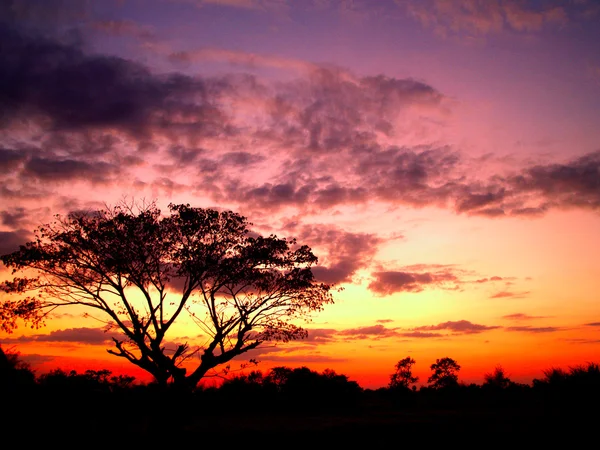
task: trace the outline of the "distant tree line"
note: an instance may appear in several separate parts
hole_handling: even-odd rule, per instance
[[[200,385],[193,392],[169,390],[156,383],[138,383],[132,376],[114,375],[108,370],[87,370],[83,373],[58,369],[36,376],[30,366],[19,358],[19,354],[11,351],[4,352],[0,346],[0,395],[27,398],[48,402],[66,401],[109,406],[119,402],[132,402],[140,407],[161,401],[181,401],[190,405],[202,405],[203,409],[212,413],[241,413],[249,411],[311,412],[344,411],[356,411],[366,408],[387,409],[434,408],[505,407],[560,408],[597,403],[600,399],[600,364],[589,363],[567,369],[553,368],[544,371],[542,378],[533,380],[532,384],[514,383],[500,365],[485,375],[482,385],[459,382],[460,365],[450,357],[438,359],[430,367],[432,372],[427,386],[416,387],[419,378],[412,374],[413,359],[408,357],[398,362],[387,386],[377,389],[364,389],[346,376],[327,369],[320,373],[306,367],[292,368],[283,366],[271,368],[267,373],[256,370],[245,373],[233,374],[215,386]]]

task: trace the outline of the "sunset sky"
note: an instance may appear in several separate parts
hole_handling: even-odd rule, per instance
[[[397,361],[407,356],[415,358],[414,372],[426,383],[431,364],[447,355],[462,365],[458,380],[481,384],[484,374],[501,365],[513,381],[529,383],[548,369],[600,361],[600,1],[582,0],[10,0],[0,5],[0,254],[11,252],[32,237],[32,230],[57,214],[112,205],[126,198],[153,200],[164,210],[170,202],[233,210],[247,217],[257,232],[299,239],[320,258],[315,276],[345,289],[334,293],[335,303],[314,316],[307,340],[261,348],[247,356],[260,360],[259,371],[278,366],[332,369],[368,388],[386,386]],[[147,376],[105,350],[111,347],[110,336],[78,310],[61,310],[40,330],[21,327],[11,334],[0,333],[1,348],[15,350],[40,373],[57,368],[84,370],[105,368]],[[197,326],[185,317],[170,342],[202,343]]]

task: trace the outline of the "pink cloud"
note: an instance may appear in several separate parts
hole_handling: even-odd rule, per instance
[[[374,278],[368,286],[370,290],[380,295],[390,295],[397,292],[420,292],[429,286],[439,287],[444,286],[449,282],[455,284],[458,280],[457,276],[449,272],[445,271],[435,273],[433,272],[426,272],[420,273],[416,272],[394,271],[379,271],[372,274]]]
[[[412,17],[421,23],[424,27],[431,28],[441,36],[460,33],[465,33],[473,35],[485,35],[510,30],[521,32],[529,32],[540,31],[544,26],[563,25],[569,22],[570,18],[563,7],[548,2],[537,7],[515,0],[397,0],[398,4],[404,6]]]
[[[436,325],[422,326],[414,328],[415,331],[424,331],[447,330],[451,331],[455,333],[464,334],[475,334],[495,329],[502,328],[498,326],[488,326],[479,324],[475,324],[469,321],[465,320],[461,320],[459,321],[449,321]]]

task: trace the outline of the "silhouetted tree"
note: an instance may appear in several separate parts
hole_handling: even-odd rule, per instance
[[[293,369],[283,366],[278,366],[271,369],[265,378],[264,382],[274,385],[278,391],[283,390],[287,383],[293,372]]]
[[[122,205],[90,213],[72,213],[36,230],[36,238],[15,252],[0,257],[5,266],[25,274],[3,283],[3,290],[20,296],[19,300],[3,302],[0,317],[4,329],[13,330],[18,316],[39,327],[43,316],[57,308],[74,305],[86,307],[90,314],[99,313],[106,322],[106,330],[118,332],[113,338],[115,347],[108,352],[125,359],[152,374],[159,385],[173,384],[189,388],[195,387],[208,372],[269,340],[286,341],[305,337],[307,332],[296,324],[298,319],[309,319],[311,313],[332,302],[330,286],[315,281],[311,268],[318,260],[309,247],[297,245],[295,240],[250,235],[246,218],[230,211],[226,212],[169,204],[170,215],[164,217],[154,204],[138,206]],[[187,343],[169,348],[165,343],[168,331],[185,311],[200,326],[208,341],[204,347],[191,349]],[[181,364],[195,352],[201,352],[198,364],[188,373]]]
[[[484,376],[484,381],[483,386],[501,389],[505,389],[509,387],[513,382],[508,378],[504,369],[500,366],[496,366],[492,373],[486,373]]]
[[[21,360],[19,353],[14,351],[4,351],[0,345],[0,390],[9,391],[19,387],[32,386],[35,381],[35,373],[29,364]]]
[[[409,357],[407,357],[397,362],[395,366],[395,371],[390,377],[389,388],[410,388],[410,385],[417,383],[419,378],[417,376],[413,376],[412,371],[412,367],[415,363],[415,360]]]
[[[458,386],[458,372],[461,368],[459,364],[451,358],[445,357],[441,359],[437,359],[435,363],[429,366],[433,373],[428,379],[428,383],[434,388],[437,389]]]
[[[553,367],[543,371],[544,377],[543,382],[556,386],[560,386],[566,384],[569,377],[569,373],[565,370],[561,368]]]
[[[329,369],[324,370],[321,374],[306,367],[301,367],[292,369],[287,367],[274,367],[264,378],[264,386],[274,386],[283,405],[298,410],[307,408],[311,409],[345,407],[355,404],[362,391],[358,383],[349,380],[346,376]]]
[[[587,363],[589,364],[571,367],[567,370],[560,368],[552,368],[544,371],[544,379],[533,379],[533,385],[534,389],[543,403],[549,406],[561,408],[561,407],[574,406],[580,407],[585,410],[592,405],[600,401],[600,366],[595,363]]]
[[[580,365],[570,368],[569,378],[575,383],[582,385],[593,386],[597,389],[600,388],[600,364],[590,362],[584,365]]]

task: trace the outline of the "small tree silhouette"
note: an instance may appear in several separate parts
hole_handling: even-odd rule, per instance
[[[498,365],[492,373],[486,373],[484,376],[484,382],[483,386],[494,388],[498,388],[503,389],[507,388],[514,383],[510,380],[502,366]]]
[[[0,390],[5,391],[14,390],[15,387],[33,385],[35,381],[35,374],[28,363],[21,360],[19,353],[11,350],[4,351],[0,345]]]
[[[460,371],[461,367],[456,361],[449,357],[445,357],[441,359],[437,359],[435,363],[430,366],[431,370],[433,371],[432,375],[428,378],[428,382],[433,388],[438,389],[458,386],[458,377],[457,372]]]
[[[410,357],[407,357],[397,362],[395,366],[395,371],[390,377],[389,388],[404,388],[409,389],[410,385],[414,385],[419,379],[417,376],[413,376],[412,371],[412,367],[415,363],[415,360]]]

